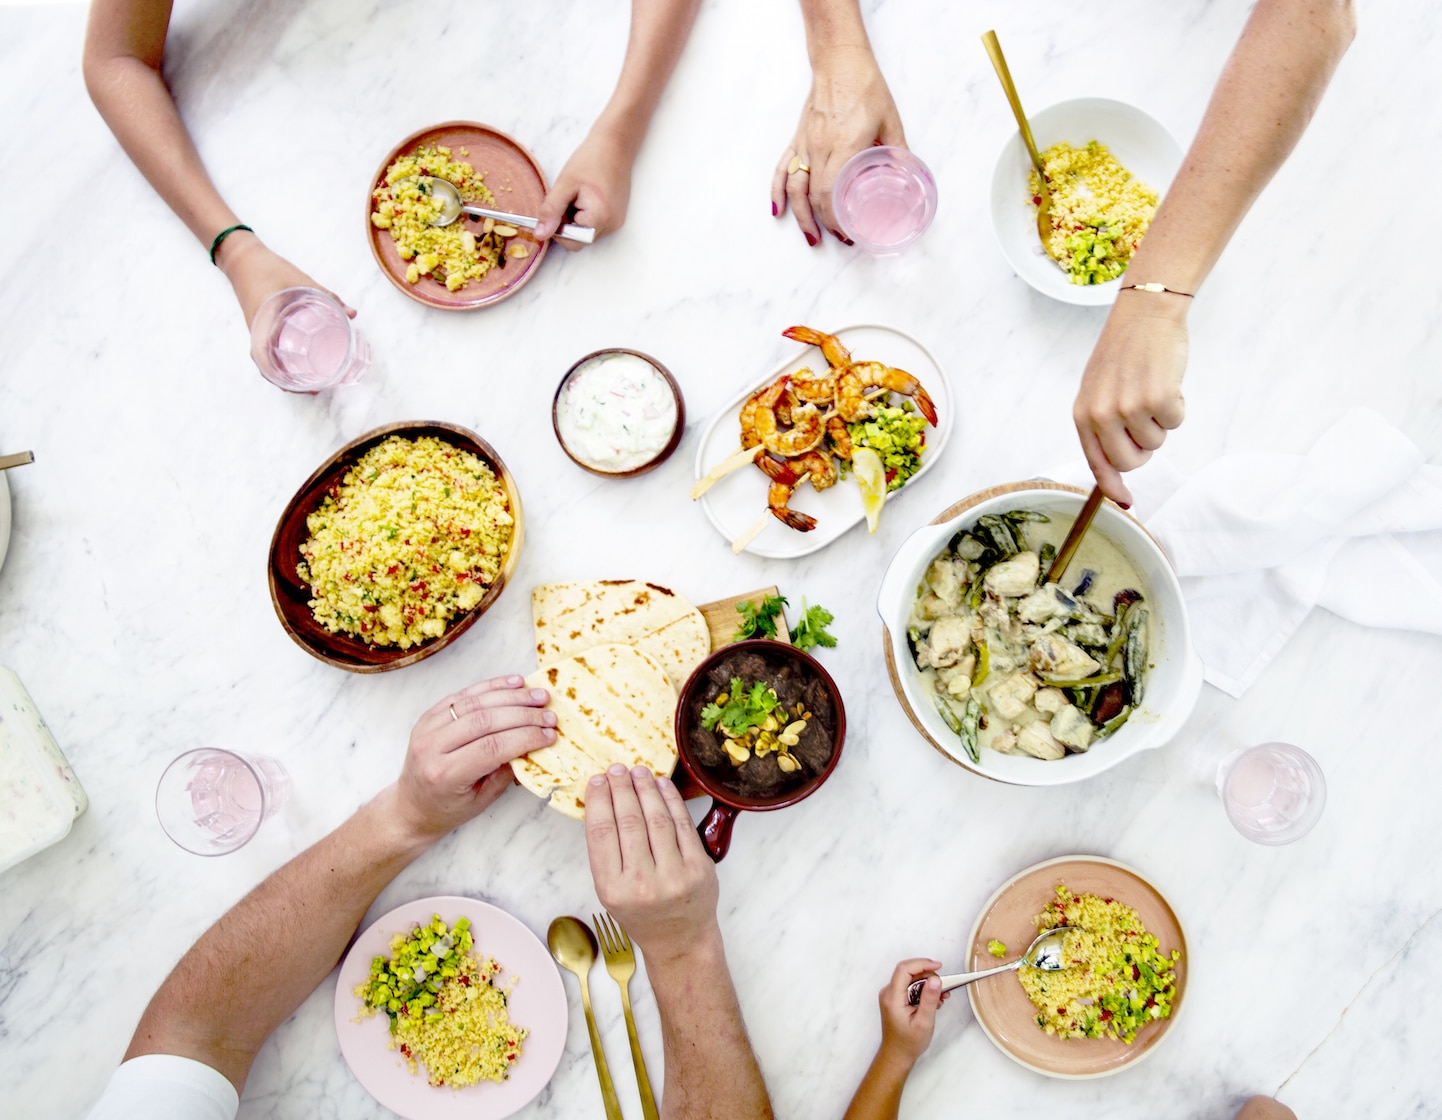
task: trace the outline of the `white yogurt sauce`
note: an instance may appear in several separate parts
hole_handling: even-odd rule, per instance
[[[0,668],[0,869],[6,868],[66,834],[72,821],[89,803],[40,715],[18,678],[9,670]]]
[[[560,437],[570,452],[589,467],[606,472],[624,472],[646,464],[663,450],[677,426],[677,401],[665,377],[647,361],[630,353],[604,354],[582,365],[569,377],[557,401],[556,417]]]

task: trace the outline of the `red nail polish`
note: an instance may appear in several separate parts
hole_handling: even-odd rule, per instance
[[[1119,503],[1120,507],[1124,510],[1130,510],[1131,507],[1131,503],[1122,502],[1124,503]]]
[[[771,210],[773,218],[774,217],[778,216],[779,212],[777,204],[773,201],[771,205]]]
[[[817,245],[817,239],[808,232],[805,235],[808,245],[813,247]]]

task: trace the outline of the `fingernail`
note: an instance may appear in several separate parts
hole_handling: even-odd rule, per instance
[[[777,204],[773,201],[771,204],[771,208],[772,216],[775,217],[779,215],[779,210]]]
[[[600,787],[606,785],[606,779],[604,775],[596,774],[591,777],[588,784],[593,787]]]
[[[552,711],[547,710],[542,712],[541,719],[543,726],[552,727],[556,726],[558,722],[556,714]]]
[[[940,989],[940,981],[938,977],[934,976],[927,978],[925,986],[928,990],[935,991]]]
[[[542,729],[544,738],[546,742],[553,742],[557,737],[557,732],[554,728],[546,727]]]
[[[519,687],[525,684],[524,679],[521,675],[512,675],[506,678],[506,683],[514,687]]]
[[[645,777],[654,779],[654,776],[650,770],[644,766],[638,766],[632,769],[631,774],[633,778],[640,778]]]
[[[835,238],[842,243],[848,246],[854,245],[854,242],[839,231],[835,229],[831,229],[830,231]]]
[[[662,789],[674,788],[674,784],[670,778],[663,776],[657,776],[655,780],[658,787]]]
[[[1131,503],[1127,502],[1118,503],[1123,510],[1129,510],[1131,507]]]
[[[625,767],[618,763],[608,767],[608,773],[613,776],[625,776],[627,772]]]
[[[816,238],[807,231],[804,235],[809,246],[815,247],[818,243]]]
[[[531,695],[533,699],[539,702],[545,702],[548,698],[548,694],[545,690],[537,688],[531,690]]]

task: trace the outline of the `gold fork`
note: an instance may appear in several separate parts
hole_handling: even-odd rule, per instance
[[[645,1120],[658,1120],[658,1115],[636,1030],[629,997],[628,982],[635,972],[635,957],[631,942],[622,927],[607,913],[602,915],[593,914],[593,921],[602,949],[607,971],[620,988],[624,1015]]]

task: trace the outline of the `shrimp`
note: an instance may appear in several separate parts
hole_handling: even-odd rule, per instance
[[[783,336],[806,344],[820,347],[830,366],[834,369],[842,369],[850,365],[852,361],[850,353],[835,336],[804,326],[792,326],[783,331]]]
[[[863,388],[877,386],[912,398],[919,410],[931,426],[937,426],[938,415],[934,403],[921,384],[915,377],[905,371],[876,362],[861,362],[852,366],[847,373],[853,373],[859,378]],[[838,407],[844,417],[846,413],[838,398]]]
[[[826,424],[826,431],[829,445],[833,453],[839,458],[846,461],[851,461],[853,454],[853,448],[849,431],[841,417],[833,414],[827,417]]]
[[[809,452],[792,460],[791,466],[796,471],[801,471],[810,474],[809,481],[815,490],[820,491],[835,485],[840,475],[829,451],[818,449]]]
[[[789,466],[763,455],[756,463],[772,480],[768,490],[767,501],[770,512],[790,528],[800,532],[808,532],[815,528],[817,523],[814,518],[788,508],[788,503],[795,487],[800,484],[800,479]]]
[[[848,423],[863,419],[871,414],[870,404],[865,398],[865,386],[861,376],[853,366],[838,372],[836,402],[837,410],[841,419]]]
[[[790,390],[800,401],[822,405],[831,405],[836,395],[837,378],[834,370],[817,378],[809,369],[802,369],[791,375],[790,382]]]
[[[743,450],[751,448],[762,442],[756,430],[756,415],[761,397],[770,389],[779,385],[784,387],[786,379],[783,377],[771,386],[759,390],[747,399],[742,405],[739,413],[741,444]]]
[[[773,453],[786,458],[802,455],[818,445],[826,432],[821,414],[812,404],[801,405],[791,410],[792,427],[783,431],[778,425],[777,406],[787,388],[787,378],[784,376],[760,394],[755,412],[755,430],[762,443]]]

